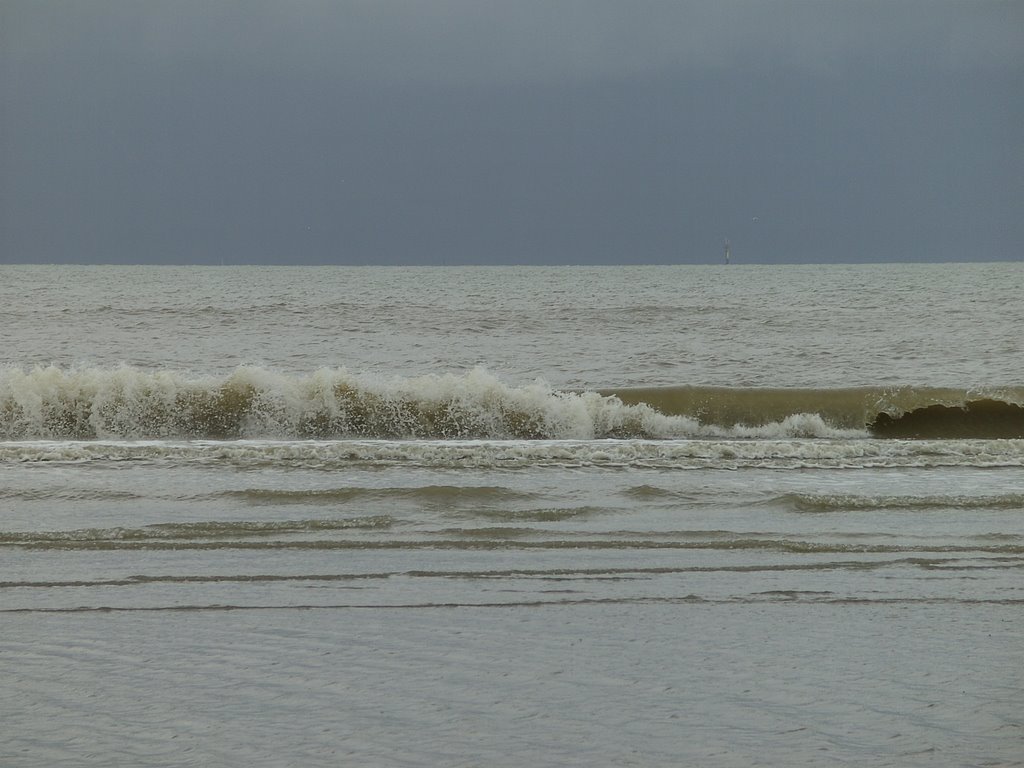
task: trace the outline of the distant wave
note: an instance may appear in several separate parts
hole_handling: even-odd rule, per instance
[[[959,438],[1024,437],[1024,388],[979,391],[917,388],[787,389],[745,389],[682,387],[571,392],[555,390],[541,382],[513,387],[482,368],[464,374],[390,378],[355,374],[343,369],[321,369],[307,375],[291,375],[260,367],[240,367],[227,376],[199,376],[172,370],[51,366],[0,369],[0,440],[179,439],[408,439],[453,440],[482,439],[551,440],[711,438],[748,439],[896,437]]]

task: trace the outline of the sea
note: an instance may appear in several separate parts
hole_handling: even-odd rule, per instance
[[[105,766],[1022,766],[1024,753],[1024,263],[504,267],[0,266],[0,766]]]

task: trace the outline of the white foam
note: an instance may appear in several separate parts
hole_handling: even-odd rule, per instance
[[[343,368],[323,368],[303,377],[254,366],[239,367],[225,378],[168,370],[146,370],[125,365],[113,368],[9,368],[0,370],[0,437],[8,439],[228,437],[270,438],[331,437],[515,438],[522,437],[587,440],[609,437],[692,438],[724,437],[751,438],[811,437],[844,438],[866,434],[832,428],[816,414],[793,415],[780,422],[757,427],[707,425],[687,416],[667,416],[646,405],[626,405],[618,399],[593,392],[559,392],[541,380],[518,386],[509,385],[481,367],[465,373],[391,378],[354,374]]]
[[[243,466],[298,465],[307,468],[335,469],[355,465],[506,468],[526,466],[622,466],[670,469],[961,467],[1024,467],[1024,440],[954,440],[932,441],[785,439],[740,440],[726,439],[626,440],[373,440],[287,441],[249,440],[219,441],[40,441],[0,442],[0,462],[111,462],[144,460],[170,463],[211,463]]]

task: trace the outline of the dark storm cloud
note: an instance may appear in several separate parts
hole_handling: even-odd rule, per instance
[[[504,262],[707,261],[730,236],[738,259],[754,260],[979,259],[1020,257],[1024,187],[1022,5],[1004,2],[569,2],[67,2],[28,0],[0,5],[0,127],[0,257],[3,261]]]

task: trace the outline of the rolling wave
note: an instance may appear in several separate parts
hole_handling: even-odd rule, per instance
[[[170,370],[148,370],[127,366],[112,368],[65,368],[48,367],[0,369],[0,440],[186,439],[424,439],[431,440],[512,439],[519,440],[860,438],[872,436],[907,438],[1024,438],[1024,387],[974,390],[902,387],[833,389],[741,389],[698,387],[633,388],[590,391],[558,391],[541,382],[513,387],[481,368],[465,374],[383,378],[353,374],[344,369],[321,369],[309,375],[290,375],[260,367],[240,367],[228,376],[197,376]]]
[[[616,397],[625,404],[645,404],[666,415],[684,416],[698,421],[735,429],[758,429],[770,424],[784,423],[800,414],[813,414],[835,430],[862,430],[875,437],[922,439],[1024,439],[1024,387],[1016,386],[969,389],[901,386],[820,389],[802,388],[737,388],[680,386],[599,390],[602,394]]]

